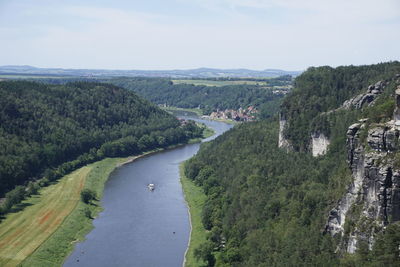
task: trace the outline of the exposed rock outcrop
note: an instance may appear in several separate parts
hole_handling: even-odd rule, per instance
[[[349,210],[356,201],[362,186],[362,182],[364,174],[364,163],[363,165],[364,157],[364,149],[359,140],[360,130],[363,124],[357,123],[350,126],[347,132],[347,142],[348,154],[347,159],[353,174],[353,182],[349,186],[346,193],[338,203],[336,207],[330,211],[326,231],[333,235],[340,234],[343,236],[344,232],[344,225],[346,220],[346,216]]]
[[[340,235],[341,239],[340,250],[352,253],[356,251],[358,242],[361,240],[368,243],[370,249],[374,242],[375,234],[383,229],[386,225],[400,220],[400,170],[396,164],[395,152],[400,151],[399,142],[399,137],[400,133],[399,128],[393,120],[387,123],[372,125],[367,133],[364,120],[349,127],[347,133],[347,147],[348,153],[347,160],[352,173],[353,180],[346,193],[338,203],[336,207],[330,211],[326,229],[331,235]],[[399,101],[396,108],[400,107]],[[395,96],[397,99],[400,94]]]
[[[343,197],[339,200],[335,208],[330,211],[325,231],[334,236],[339,236],[340,240],[338,251],[352,253],[356,251],[360,241],[365,242],[372,248],[376,234],[384,229],[388,224],[400,221],[400,103],[400,73],[394,79],[398,86],[395,92],[395,108],[392,120],[386,123],[372,124],[367,127],[367,119],[361,120],[348,128],[347,135],[347,159],[352,175],[352,181]],[[367,93],[359,95],[345,102],[341,108],[360,108],[367,103],[370,106],[388,83],[382,81],[368,87]]]
[[[343,103],[342,108],[347,109],[353,108],[357,109],[361,109],[365,104],[372,105],[375,99],[382,93],[384,88],[385,88],[386,84],[384,81],[380,81],[375,84],[369,86],[366,93],[363,93],[356,96],[348,100]]]
[[[386,85],[386,81],[381,81],[369,86],[366,92],[358,95],[344,102],[342,106],[336,109],[325,112],[320,115],[328,115],[331,113],[344,109],[351,109],[349,108],[361,109],[365,104],[369,105],[373,105],[376,99],[383,91]],[[326,154],[330,141],[325,135],[316,132],[311,134],[311,152],[314,157],[320,156]],[[399,126],[400,124],[400,108],[398,111]],[[400,105],[400,98],[399,103]]]
[[[279,118],[279,136],[278,147],[285,149],[288,151],[292,149],[292,147],[289,141],[289,140],[286,139],[284,135],[284,131],[286,127],[287,123],[286,116],[282,113],[280,113]]]
[[[396,107],[394,111],[394,122],[396,126],[400,126],[400,85],[399,85],[396,90],[395,93],[395,97]],[[400,84],[400,81],[399,82]]]
[[[315,157],[323,155],[325,155],[327,151],[330,141],[323,133],[316,132],[311,135],[311,147],[312,155]]]

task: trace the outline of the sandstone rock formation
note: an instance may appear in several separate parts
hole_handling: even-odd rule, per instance
[[[386,85],[386,82],[382,81],[380,81],[375,84],[369,86],[366,93],[360,94],[348,100],[343,103],[342,108],[349,109],[351,108],[360,109],[366,104],[370,105],[373,104],[374,100],[382,93]]]
[[[394,120],[384,123],[371,125],[367,132],[366,129],[365,119],[359,122],[350,126],[347,132],[347,149],[348,153],[347,158],[352,174],[353,181],[349,186],[345,194],[340,200],[334,209],[331,209],[325,231],[334,236],[339,235],[341,239],[339,250],[354,253],[360,240],[368,243],[370,249],[374,242],[374,238],[376,233],[383,230],[386,225],[400,220],[400,166],[396,159],[396,152],[400,151],[399,141],[400,129],[397,116],[400,106],[400,90],[396,92],[396,110],[394,113]]]
[[[400,86],[398,86],[395,92],[395,99],[396,107],[394,111],[394,122],[396,126],[400,126],[400,94]]]
[[[330,141],[323,133],[316,132],[311,135],[311,151],[313,156],[315,157],[323,155],[325,155],[327,151]]]
[[[279,118],[279,134],[278,147],[282,148],[287,150],[287,151],[292,149],[292,147],[290,144],[289,140],[286,139],[284,135],[284,131],[287,124],[287,121],[285,115],[282,113],[280,113]]]

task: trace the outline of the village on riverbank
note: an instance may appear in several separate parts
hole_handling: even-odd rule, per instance
[[[246,109],[240,108],[237,110],[230,109],[222,110],[218,110],[214,112],[213,111],[210,115],[206,115],[200,116],[202,117],[200,118],[216,120],[214,119],[221,120],[230,120],[238,122],[241,121],[254,121],[258,112],[258,111],[254,106],[250,106]]]

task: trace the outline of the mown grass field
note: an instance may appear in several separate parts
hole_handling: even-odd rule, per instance
[[[84,239],[85,235],[93,228],[92,219],[85,216],[85,210],[89,209],[93,218],[103,209],[99,204],[106,181],[113,170],[124,162],[135,158],[131,157],[128,158],[108,158],[81,168],[62,178],[56,183],[40,190],[39,195],[32,196],[21,203],[25,208],[18,212],[10,214],[0,223],[0,266],[60,266],[73,249],[74,243]],[[98,200],[89,205],[80,201],[80,193],[83,188],[90,188],[96,192]]]
[[[198,116],[202,116],[203,114],[201,109],[197,108],[182,108],[170,106],[168,107],[162,107],[160,108],[174,115],[177,113],[181,114],[186,112],[187,114],[188,112],[190,116],[191,114],[189,113],[192,113]]]
[[[5,219],[0,225],[0,266],[15,266],[19,264],[29,255],[39,247],[63,222],[65,218],[76,206],[80,198],[80,192],[84,185],[86,177],[93,167],[87,166],[75,171],[61,179],[58,183],[42,189],[39,195],[34,196],[24,201],[22,205],[26,207],[21,211],[7,215]]]
[[[213,80],[197,80],[183,79],[181,80],[173,80],[171,81],[175,84],[191,84],[196,85],[213,86],[217,86],[238,85],[245,84],[250,85],[254,85],[267,86],[269,82],[265,81],[261,81],[243,80],[223,80],[219,81]]]
[[[92,219],[87,217],[84,210],[89,209],[92,217],[96,217],[103,208],[99,205],[99,201],[103,193],[105,183],[111,173],[117,166],[131,158],[107,158],[82,168],[89,168],[91,172],[88,172],[85,180],[85,184],[83,188],[89,188],[95,191],[97,195],[97,201],[94,201],[92,205],[84,204],[80,199],[80,192],[76,203],[76,207],[65,219],[47,240],[40,245],[36,250],[23,261],[21,265],[29,267],[42,266],[61,266],[64,261],[72,251],[76,242],[83,240],[86,234],[93,228]]]
[[[201,244],[206,241],[206,231],[203,226],[201,219],[201,215],[202,209],[206,200],[206,196],[201,188],[197,186],[189,179],[184,175],[184,162],[180,166],[180,176],[183,189],[186,201],[190,211],[191,229],[190,240],[188,249],[185,256],[185,267],[194,267],[205,266],[206,264],[205,262],[197,260],[194,256],[194,250]]]
[[[160,151],[156,149],[134,157],[120,158],[108,158],[85,166],[61,178],[57,183],[41,189],[38,195],[31,196],[19,205],[24,208],[17,212],[8,214],[6,218],[0,223],[0,266],[27,266],[31,267],[42,266],[61,266],[66,258],[72,251],[75,243],[83,240],[86,234],[93,228],[92,220],[102,209],[99,202],[102,196],[105,184],[109,176],[114,169],[141,156]],[[80,201],[80,193],[83,188],[89,188],[96,192],[98,199],[91,204],[86,204]],[[213,131],[207,129],[205,136],[213,135]],[[86,210],[90,210],[92,219],[85,215]]]

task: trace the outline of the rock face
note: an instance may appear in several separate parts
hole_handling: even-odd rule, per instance
[[[351,109],[349,108],[361,109],[365,105],[373,105],[376,99],[383,91],[386,85],[386,81],[380,81],[372,85],[368,86],[366,93],[360,94],[344,102],[341,107],[337,109],[328,111],[323,114],[328,115],[329,114],[342,109]],[[330,141],[325,135],[316,132],[311,134],[311,152],[314,157],[320,156],[326,154]],[[399,124],[400,126],[400,109],[397,110]],[[400,108],[400,87],[399,90],[399,95],[398,102]]]
[[[396,126],[400,126],[400,94],[400,86],[398,86],[395,92],[395,95],[396,107],[394,111],[394,121]]]
[[[349,210],[356,201],[359,193],[362,187],[362,182],[364,175],[364,152],[363,154],[364,149],[359,142],[359,135],[362,124],[361,123],[357,123],[350,126],[347,132],[347,142],[348,154],[347,158],[353,175],[353,182],[349,186],[346,193],[338,203],[336,207],[330,211],[328,222],[325,230],[333,235],[340,234],[343,236],[344,230],[344,226],[347,214]]]
[[[342,108],[347,109],[353,108],[357,109],[361,109],[365,104],[372,105],[375,99],[382,93],[384,88],[385,88],[386,84],[384,81],[380,81],[375,84],[368,87],[367,92],[356,96],[348,100],[343,103]]]
[[[324,134],[318,132],[311,134],[311,151],[313,156],[315,157],[323,155],[325,155],[327,151],[330,141]]]
[[[393,120],[387,123],[376,125],[366,132],[364,123],[362,122],[351,125],[348,130],[347,137],[348,163],[352,173],[353,181],[348,188],[346,193],[338,203],[336,207],[330,211],[326,229],[331,235],[339,235],[341,239],[339,250],[354,253],[360,240],[367,242],[371,249],[373,244],[375,234],[383,229],[386,225],[400,220],[400,169],[396,166],[395,161],[394,153],[400,149],[399,142],[399,131],[394,122]],[[366,142],[361,138],[366,134]]]
[[[285,149],[288,151],[292,149],[292,148],[289,142],[284,136],[284,131],[287,124],[286,116],[282,113],[280,113],[279,118],[279,136],[278,147]]]

